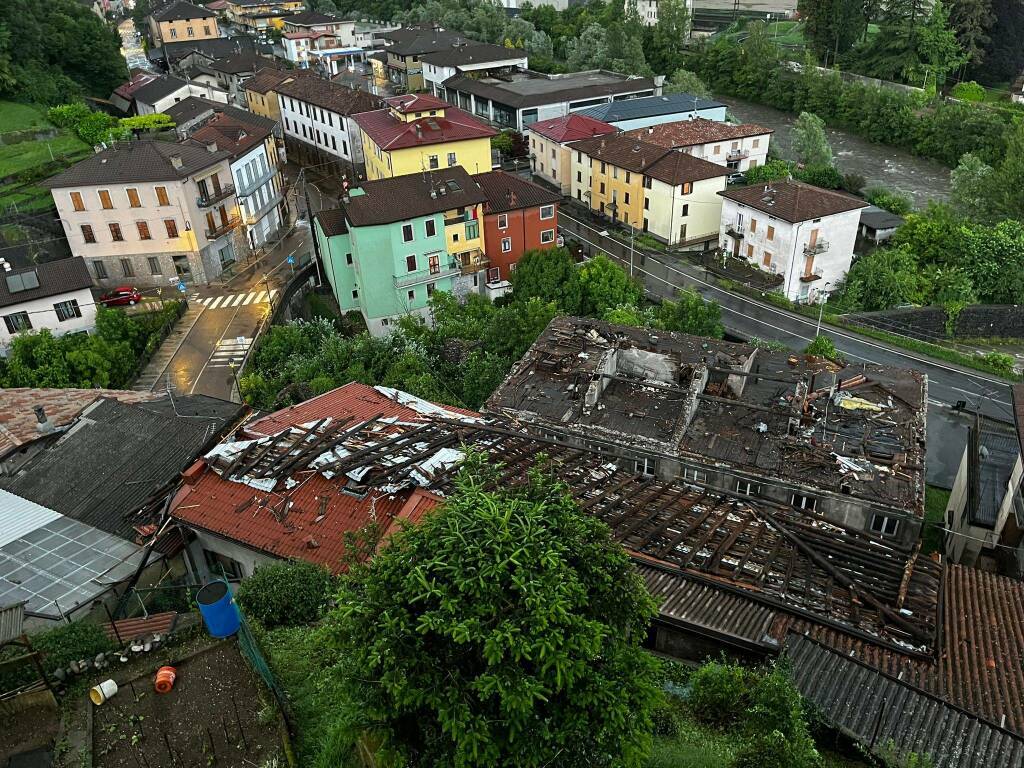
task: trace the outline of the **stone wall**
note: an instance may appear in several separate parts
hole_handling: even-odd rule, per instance
[[[845,315],[844,320],[925,341],[939,341],[950,338],[946,332],[947,314],[941,306],[897,309],[880,312],[857,313]],[[952,338],[1024,338],[1024,305],[973,305],[963,309],[956,321]]]

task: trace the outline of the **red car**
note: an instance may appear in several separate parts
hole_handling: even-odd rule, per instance
[[[100,298],[100,302],[106,306],[133,305],[141,300],[141,294],[138,289],[132,286],[120,286],[104,294]]]

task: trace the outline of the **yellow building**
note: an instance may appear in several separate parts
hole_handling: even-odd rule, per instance
[[[280,84],[297,76],[304,76],[305,70],[288,71],[266,68],[256,72],[254,76],[244,83],[245,98],[247,109],[255,114],[281,122],[281,112],[276,89]]]
[[[215,14],[211,11],[183,0],[177,0],[153,12],[149,17],[150,33],[155,45],[160,46],[166,43],[211,39],[222,37]]]
[[[730,169],[690,155],[681,150],[662,147],[638,140],[626,134],[619,133],[578,141],[568,145],[572,153],[572,196],[612,221],[633,227],[670,245],[685,248],[711,248],[717,242],[722,203],[718,193],[725,190]]]
[[[490,139],[498,132],[467,113],[434,96],[410,94],[386,99],[387,108],[353,115],[353,119],[360,128],[360,139],[366,166],[366,178],[373,180],[461,165],[470,174],[488,171],[492,168]]]
[[[278,29],[282,28],[285,20],[288,16],[305,10],[305,3],[301,0],[282,0],[275,2],[267,2],[267,0],[227,0],[226,14],[231,21],[241,26],[253,29],[262,29],[270,27]]]

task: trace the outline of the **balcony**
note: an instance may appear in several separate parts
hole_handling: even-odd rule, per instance
[[[234,195],[235,189],[233,185],[229,184],[223,186],[218,190],[209,191],[204,195],[197,196],[197,205],[201,208],[205,208],[210,207],[230,196]]]
[[[805,256],[814,256],[823,253],[829,249],[829,242],[819,237],[815,243],[806,245],[803,250]]]
[[[212,229],[207,229],[205,233],[207,239],[212,241],[218,239],[237,227],[241,222],[241,216],[232,216],[225,222],[218,225]]]
[[[457,262],[451,261],[444,267],[435,272],[427,272],[419,271],[402,275],[393,275],[393,281],[396,289],[408,288],[419,285],[434,282],[443,279],[457,276],[462,273]]]
[[[464,252],[457,255],[456,258],[460,266],[461,275],[468,275],[473,274],[487,268],[489,264],[489,259],[484,252],[478,249]]]
[[[249,195],[254,192],[259,188],[272,179],[277,172],[277,168],[268,168],[268,170],[255,179],[250,183],[246,183],[238,186],[237,191],[238,197],[244,197]]]
[[[736,240],[744,239],[746,226],[743,223],[735,222],[727,225],[725,232],[728,236]]]
[[[804,283],[808,283],[820,280],[823,276],[822,268],[818,267],[810,272],[806,272],[800,276],[800,281]]]
[[[748,158],[750,154],[749,150],[743,149],[738,149],[734,150],[730,150],[727,155],[727,161],[735,161],[742,160]]]

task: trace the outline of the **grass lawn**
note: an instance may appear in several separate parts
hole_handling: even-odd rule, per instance
[[[41,128],[49,125],[42,108],[36,106],[7,101],[0,101],[0,133],[4,133],[31,128]]]
[[[942,532],[941,526],[943,522],[946,508],[951,492],[931,485],[927,485],[925,496],[925,525],[923,536],[922,553],[926,554],[941,550]]]
[[[51,151],[53,159],[58,159],[64,156],[84,155],[89,151],[89,147],[74,135],[62,134],[51,140],[45,141],[22,142],[16,144],[0,146],[0,178],[19,173],[51,160]]]

